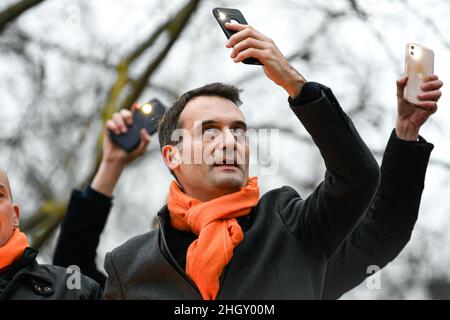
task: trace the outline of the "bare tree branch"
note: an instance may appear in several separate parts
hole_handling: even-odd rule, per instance
[[[440,40],[445,46],[445,47],[450,48],[450,42],[447,36],[443,34],[441,29],[437,26],[434,20],[428,17],[423,15],[417,10],[412,6],[410,2],[404,0],[400,0],[408,10],[417,17],[425,24],[423,25],[429,26],[432,30],[434,34],[438,35]]]
[[[15,4],[8,7],[2,12],[0,12],[0,33],[1,33],[6,25],[16,19],[29,9],[41,3],[46,0],[22,0]]]
[[[319,26],[314,30],[310,34],[304,41],[303,44],[299,45],[299,50],[292,53],[285,58],[289,61],[293,61],[299,59],[305,61],[309,61],[312,56],[313,45],[315,41],[319,39],[322,34],[331,27],[334,20],[346,15],[346,12],[337,12],[331,11],[327,9],[321,9],[326,11],[326,15]],[[251,72],[236,80],[235,83],[238,87],[239,86],[253,79],[254,79],[262,74],[260,70],[256,70]]]
[[[367,13],[363,10],[361,8],[359,5],[357,0],[348,0],[351,8],[356,14],[359,18],[366,21],[368,17]]]
[[[141,76],[134,85],[134,89],[122,105],[123,108],[130,108],[132,104],[136,101],[143,91],[148,80],[164,59],[184,29],[193,13],[194,13],[200,1],[201,0],[192,0],[187,3],[185,7],[180,10],[175,17],[166,22],[163,30],[159,29],[152,36],[144,45],[151,46],[158,37],[161,36],[164,30],[169,36],[169,40],[162,50],[157,56],[148,66]],[[138,54],[142,54],[144,49],[140,46]],[[135,59],[135,54],[130,57]]]
[[[117,79],[110,89],[106,102],[101,109],[102,118],[103,122],[110,118],[115,111],[119,109],[121,104],[119,100],[122,94],[129,84],[132,84],[132,90],[122,105],[128,107],[139,97],[148,84],[149,79],[153,73],[164,60],[188,22],[201,0],[190,0],[177,14],[159,27],[155,31],[150,37],[134,50],[121,62],[116,66],[118,73]],[[38,248],[48,237],[58,225],[64,214],[66,207],[67,199],[57,199],[53,196],[47,193],[46,199],[34,215],[37,217],[27,221],[27,226],[33,246]],[[130,65],[143,55],[146,50],[154,45],[157,39],[163,34],[167,34],[169,38],[167,42],[159,53],[148,65],[144,72],[133,83],[128,74],[128,69]],[[103,137],[103,131],[101,131],[98,140],[97,146],[95,152],[95,163],[89,175],[89,180],[95,173],[101,160]],[[42,190],[45,186],[38,186],[38,190]],[[67,157],[65,162],[70,161]],[[168,88],[166,91],[171,92]]]

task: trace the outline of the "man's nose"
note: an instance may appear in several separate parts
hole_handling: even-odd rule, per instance
[[[230,129],[228,128],[226,129],[224,129],[224,131],[222,135],[222,149],[230,150],[234,150],[236,147],[236,139],[234,135]]]

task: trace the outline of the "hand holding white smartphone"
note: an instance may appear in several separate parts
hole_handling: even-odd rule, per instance
[[[404,91],[404,96],[407,101],[414,104],[418,104],[420,101],[417,96],[423,93],[421,87],[424,78],[434,74],[434,52],[430,49],[415,43],[407,43],[405,50],[405,73],[408,77],[408,81]]]

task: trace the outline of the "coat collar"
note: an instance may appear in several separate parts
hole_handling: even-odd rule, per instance
[[[53,288],[54,286],[53,282],[51,279],[41,272],[39,272],[40,268],[37,268],[39,265],[36,260],[37,255],[38,251],[28,246],[24,252],[20,260],[13,264],[6,272],[13,272],[14,274],[11,280],[8,285],[3,292],[3,296],[6,296],[11,289],[20,281],[25,281],[29,283],[35,293],[44,296],[50,296],[55,292]]]

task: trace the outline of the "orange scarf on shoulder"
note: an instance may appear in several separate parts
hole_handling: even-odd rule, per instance
[[[235,218],[246,215],[259,202],[259,190],[257,176],[248,179],[248,184],[239,191],[205,202],[200,201],[184,193],[179,187],[175,181],[171,182],[168,205],[172,225],[175,229],[195,233],[199,237],[189,246],[186,257],[186,273],[195,282],[204,300],[211,300],[215,299],[219,289],[220,276],[224,268],[232,258],[234,249],[243,239],[242,229]]]
[[[29,245],[27,239],[24,233],[22,233],[17,227],[14,231],[10,239],[6,242],[7,243],[0,248],[0,270],[1,270],[9,266],[16,260],[21,257],[26,248],[30,246]]]

